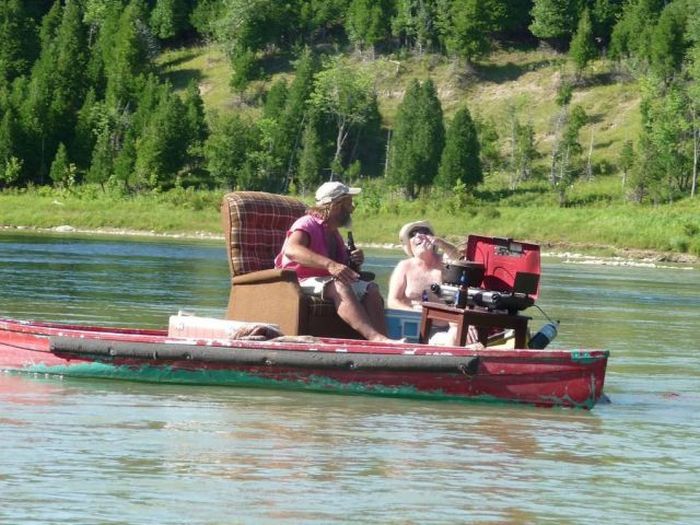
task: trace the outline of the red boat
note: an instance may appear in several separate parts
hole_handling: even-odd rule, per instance
[[[510,240],[470,235],[464,257],[470,263],[458,264],[457,273],[469,272],[468,306],[464,308],[449,306],[455,291],[448,267],[439,288],[443,303],[424,302],[422,313],[387,311],[387,322],[391,337],[413,338],[412,342],[393,344],[367,342],[338,316],[332,301],[302,293],[295,272],[270,267],[290,225],[304,213],[305,205],[296,199],[259,192],[234,192],[223,197],[222,216],[232,280],[225,320],[176,316],[167,330],[120,329],[0,319],[0,369],[5,370],[89,377],[100,377],[175,383],[267,386],[376,395],[521,402],[544,406],[593,407],[602,397],[608,352],[600,350],[543,350],[551,337],[538,344],[538,334],[528,341],[528,319],[518,312],[532,306],[539,293],[540,258],[539,246]],[[460,347],[428,345],[431,323],[456,323]],[[514,329],[515,349],[491,348],[493,330]],[[277,332],[261,340],[240,339],[236,327],[250,328],[251,323]],[[476,328],[481,348],[464,346],[469,325]]]
[[[154,382],[211,385],[261,386],[347,393],[442,399],[469,399],[517,402],[537,405],[591,408],[602,398],[608,351],[468,349],[461,347],[438,347],[416,343],[382,344],[359,340],[306,337],[285,337],[266,340],[242,340],[169,336],[166,330],[123,329],[0,319],[0,370],[82,377],[122,379]]]

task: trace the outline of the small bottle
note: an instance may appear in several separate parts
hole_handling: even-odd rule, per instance
[[[455,306],[462,309],[466,308],[468,301],[468,284],[467,273],[465,269],[460,276],[457,291],[455,297]]]
[[[549,322],[542,326],[538,332],[531,338],[528,344],[528,348],[533,349],[543,349],[558,335],[558,322]]]
[[[347,242],[346,244],[348,252],[348,267],[355,271],[359,271],[360,268],[359,265],[354,262],[350,259],[352,252],[356,250],[356,247],[353,236],[352,231],[347,231]]]
[[[421,301],[424,302],[428,302],[429,300],[429,294],[427,289],[424,289],[421,296]]]

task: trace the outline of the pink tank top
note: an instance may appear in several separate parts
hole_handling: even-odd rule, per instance
[[[296,220],[287,232],[285,242],[280,253],[275,257],[275,268],[293,269],[300,280],[309,277],[322,277],[331,275],[326,269],[306,267],[289,259],[285,253],[286,245],[291,234],[296,231],[303,231],[308,235],[310,240],[309,249],[317,253],[325,256],[344,264],[348,263],[348,255],[344,247],[343,239],[337,231],[336,234],[336,252],[335,256],[330,255],[325,237],[325,224],[321,219],[312,215],[305,215]]]

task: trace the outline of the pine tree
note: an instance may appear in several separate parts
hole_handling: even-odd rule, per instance
[[[346,31],[351,41],[361,50],[367,48],[371,50],[372,57],[374,54],[374,46],[382,40],[388,37],[390,33],[390,16],[391,4],[386,0],[352,0],[346,18]]]
[[[444,124],[442,120],[442,110],[432,81],[428,80],[421,85],[417,80],[410,84],[398,109],[395,126],[391,142],[387,177],[392,184],[404,188],[407,195],[411,199],[416,197],[421,188],[428,187],[436,176],[444,143]]]
[[[63,143],[60,143],[58,147],[56,155],[51,165],[49,175],[55,186],[62,186],[68,183],[69,169],[69,162],[67,150]]]
[[[107,83],[107,65],[112,64],[116,38],[117,33],[119,29],[119,21],[123,8],[120,2],[110,2],[99,11],[99,25],[97,31],[97,35],[94,39],[94,45],[91,46],[87,69],[87,75],[98,99],[104,99]]]
[[[113,167],[113,174],[115,179],[123,184],[125,190],[130,191],[132,187],[135,165],[135,160],[137,155],[136,148],[136,137],[133,128],[127,131],[122,141],[121,148],[114,158]]]
[[[39,44],[37,30],[34,22],[27,12],[21,0],[4,0],[0,5],[0,86],[7,86],[15,78],[29,73],[31,65],[39,54]]]
[[[51,99],[49,107],[49,116],[51,123],[56,126],[57,140],[65,144],[71,142],[78,111],[82,105],[85,94],[88,88],[86,75],[87,55],[87,37],[78,2],[68,2],[65,7],[55,46],[55,63],[51,76]]]
[[[402,100],[398,107],[394,129],[391,137],[387,177],[391,184],[401,188],[405,188],[408,197],[412,199],[416,197],[418,189],[417,161],[419,157],[419,152],[414,152],[415,145],[413,132],[418,122],[418,115],[417,110],[420,102],[421,90],[419,81],[415,80],[410,83],[405,92]]]
[[[294,170],[301,147],[302,135],[308,120],[308,106],[307,102],[313,89],[314,75],[319,67],[318,62],[309,48],[305,48],[301,54],[295,65],[295,76],[290,85],[284,109],[281,115],[279,123],[279,135],[276,139],[275,150],[277,156],[283,161],[283,168],[286,168],[287,184],[294,176]]]
[[[625,5],[621,17],[613,28],[610,47],[610,57],[619,59],[631,57],[642,63],[650,62],[652,34],[660,13],[665,3],[664,0],[636,0]]]
[[[89,167],[92,153],[94,149],[96,139],[94,131],[97,126],[98,106],[94,89],[90,88],[86,96],[82,106],[78,113],[73,140],[71,147],[71,156],[79,168],[86,169]]]
[[[105,63],[107,84],[106,89],[106,99],[109,107],[122,107],[127,104],[132,103],[137,99],[138,86],[137,84],[139,76],[149,71],[151,67],[149,42],[143,29],[145,28],[146,10],[143,0],[132,0],[121,14],[109,58]]]
[[[480,159],[480,148],[475,125],[467,108],[462,108],[457,111],[447,132],[445,144],[442,154],[438,174],[435,180],[435,184],[445,190],[452,190],[457,182],[463,183],[466,189],[472,189],[484,180]]]
[[[685,6],[677,2],[671,2],[662,11],[657,24],[652,33],[652,39],[650,47],[650,58],[652,70],[661,78],[669,81],[673,75],[680,72],[689,44],[685,36],[685,32],[687,17],[685,10]]]
[[[533,8],[531,12],[532,22],[529,28],[533,35],[541,39],[548,40],[557,46],[562,46],[563,44],[573,32],[576,26],[576,17],[579,11],[578,6],[578,0],[534,0]]]
[[[588,8],[585,8],[581,15],[576,32],[571,42],[569,52],[569,56],[573,62],[577,71],[579,73],[585,68],[589,61],[595,58],[597,53],[593,39],[592,27],[590,14]]]
[[[287,82],[283,79],[279,79],[272,85],[265,98],[263,109],[263,118],[281,120],[287,100],[288,92]]]
[[[5,171],[5,167],[10,158],[16,155],[16,151],[15,150],[18,137],[18,131],[17,118],[12,109],[8,108],[4,113],[0,122],[0,175]]]
[[[449,4],[449,22],[443,26],[443,39],[449,52],[464,58],[470,62],[486,53],[491,47],[489,33],[495,28],[492,16],[492,2],[484,0],[457,0]]]
[[[156,0],[156,3],[151,13],[150,20],[150,26],[156,36],[162,39],[171,39],[179,35],[185,29],[187,21],[187,2],[184,0]]]
[[[112,145],[112,137],[111,130],[108,126],[104,126],[98,133],[94,150],[91,157],[91,164],[86,176],[86,181],[98,184],[104,188],[104,184],[108,181],[112,174],[113,168],[114,151]]]
[[[212,130],[206,141],[204,148],[207,169],[217,183],[224,187],[233,188],[238,185],[238,176],[248,154],[255,144],[255,140],[251,124],[245,121],[237,114],[222,116],[212,118]]]
[[[190,171],[197,171],[203,161],[203,146],[209,132],[206,123],[204,105],[196,82],[192,81],[189,85],[185,93],[184,102],[184,106],[186,129],[187,155],[186,162],[190,167]]]
[[[635,155],[633,142],[630,140],[626,140],[620,152],[618,160],[618,164],[622,172],[622,188],[625,188],[627,181],[628,175],[635,162]]]
[[[187,159],[188,140],[186,124],[185,108],[179,97],[168,90],[164,93],[155,110],[151,116],[136,149],[137,154],[135,167],[138,181],[149,188],[165,189],[174,186],[176,176],[184,166]]]
[[[418,110],[419,126],[416,131],[418,151],[424,151],[425,156],[419,168],[417,183],[421,189],[431,185],[438,171],[440,160],[445,143],[445,131],[442,107],[437,95],[436,89],[432,80],[428,79],[421,85],[421,100]]]
[[[28,171],[38,174],[39,181],[48,173],[48,161],[54,158],[59,141],[66,144],[71,142],[78,111],[82,104],[84,95],[87,90],[87,81],[85,76],[86,54],[86,37],[78,2],[68,2],[64,9],[54,7],[44,18],[42,25],[42,46],[41,53],[33,68],[28,92],[23,104],[22,113],[23,126],[27,131],[27,146],[34,154],[26,158]]]
[[[324,180],[323,173],[323,169],[330,164],[330,159],[325,158],[323,146],[314,122],[309,122],[304,130],[301,153],[299,157],[299,173],[297,177],[300,192],[303,194],[312,191]]]

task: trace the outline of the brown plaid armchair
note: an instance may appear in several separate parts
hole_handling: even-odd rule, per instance
[[[338,317],[332,302],[302,294],[295,271],[274,268],[274,259],[282,246],[288,229],[294,221],[305,213],[306,206],[300,201],[293,198],[261,192],[243,191],[230,193],[224,196],[221,211],[232,283],[226,318],[244,321],[264,322],[277,324],[285,335],[306,335],[353,338],[362,337]]]

